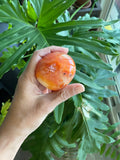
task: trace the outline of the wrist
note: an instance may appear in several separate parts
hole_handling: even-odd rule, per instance
[[[0,128],[0,160],[13,160],[17,152],[24,141],[26,139],[27,135],[20,132],[19,131],[17,128],[6,125],[5,121],[2,126]],[[19,129],[19,126],[18,127]]]
[[[0,128],[1,132],[0,130],[0,160],[13,160],[21,145],[25,139],[25,136],[22,136],[14,135],[13,131],[12,133],[3,129],[4,128]]]
[[[26,138],[25,134],[24,136],[22,135],[18,135],[13,131],[7,129],[3,127],[0,127],[0,143],[1,141],[0,146],[0,151],[2,149],[3,151],[6,147],[10,147],[10,145],[13,149],[15,145],[16,148],[16,143],[18,145],[19,144],[20,146],[25,139]]]

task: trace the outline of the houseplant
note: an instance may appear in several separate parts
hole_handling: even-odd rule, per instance
[[[3,55],[0,59],[2,63],[0,67],[0,77],[2,77],[9,69],[17,67],[20,69],[20,74],[25,68],[28,63],[33,51],[51,45],[55,45],[64,46],[69,48],[69,53],[75,61],[77,69],[76,74],[72,82],[79,82],[84,84],[86,89],[86,93],[72,97],[72,98],[56,107],[55,111],[49,115],[41,126],[33,133],[28,137],[22,147],[32,153],[32,160],[40,159],[41,160],[53,160],[52,154],[58,157],[62,156],[67,153],[64,152],[64,148],[73,148],[77,147],[78,151],[76,158],[79,159],[85,160],[88,153],[100,152],[102,144],[108,144],[115,141],[112,137],[107,135],[104,131],[107,131],[109,126],[108,115],[109,107],[101,101],[103,100],[101,99],[117,95],[116,93],[104,87],[108,85],[114,85],[114,81],[108,79],[115,75],[112,71],[111,66],[103,61],[97,53],[101,53],[107,55],[115,56],[119,55],[117,48],[120,41],[111,30],[111,34],[102,28],[105,26],[116,22],[117,21],[106,22],[98,18],[87,16],[83,17],[79,17],[79,19],[72,22],[68,11],[65,11],[76,1],[74,0],[69,1],[57,0],[52,1],[50,0],[24,0],[22,7],[18,1],[14,0],[6,1],[7,0],[2,0],[0,8],[0,22],[4,22],[9,23],[9,27],[7,31],[3,32],[0,36],[0,51],[8,47],[12,44],[19,44],[19,47],[13,48],[13,52],[3,52]],[[102,30],[92,30],[99,28]]]

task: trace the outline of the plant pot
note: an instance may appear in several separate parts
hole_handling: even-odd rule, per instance
[[[74,5],[77,9],[78,8],[88,1],[88,0],[77,0]],[[91,0],[89,0],[90,1],[81,8],[89,8],[90,7],[92,3]]]

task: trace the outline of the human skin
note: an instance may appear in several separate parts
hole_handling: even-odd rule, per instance
[[[73,96],[82,92],[84,92],[84,86],[81,84],[77,83],[68,85],[62,89],[58,91],[51,91],[46,88],[40,84],[37,80],[35,76],[35,71],[36,65],[41,58],[46,55],[52,52],[57,51],[67,54],[69,49],[55,46],[51,46],[34,52],[32,57],[27,67],[18,80],[18,82],[12,102],[11,106],[7,115],[1,127],[0,128],[0,160],[13,160],[17,152],[21,145],[24,141],[32,132],[38,128],[48,115],[50,113],[54,110],[57,105],[63,102]]]

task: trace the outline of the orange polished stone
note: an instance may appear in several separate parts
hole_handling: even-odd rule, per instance
[[[35,75],[37,79],[42,85],[51,90],[58,90],[64,87],[69,84],[72,80],[75,74],[76,70],[75,62],[73,60],[70,56],[64,53],[58,52],[53,52],[49,54],[48,54],[41,59],[38,63],[36,67],[35,74]]]

